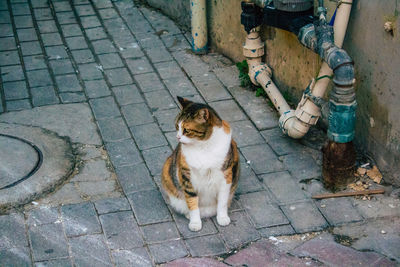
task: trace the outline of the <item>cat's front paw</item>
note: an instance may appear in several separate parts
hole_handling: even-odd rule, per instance
[[[200,231],[202,227],[202,223],[200,219],[199,221],[195,220],[197,221],[190,221],[189,225],[188,225],[190,230],[193,231]]]
[[[229,216],[217,216],[217,221],[220,226],[226,226],[230,224],[231,220],[230,220]]]

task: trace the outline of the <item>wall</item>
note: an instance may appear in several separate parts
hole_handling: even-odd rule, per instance
[[[400,119],[398,119],[400,112],[400,22],[395,16],[400,10],[400,0],[354,0],[353,7],[344,46],[355,62],[357,99],[358,103],[356,131],[355,141],[358,147],[368,152],[374,159],[383,173],[387,182],[400,185]],[[263,25],[262,30],[262,37],[266,44],[266,60],[273,70],[273,78],[278,87],[283,91],[289,92],[297,102],[306,86],[317,73],[321,63],[318,56],[302,46],[294,35],[285,31]],[[246,34],[240,22],[240,0],[207,0],[209,36],[209,42],[213,50],[220,52],[237,62],[243,60],[242,47]],[[180,23],[190,27],[190,17],[189,0],[147,0],[148,3],[160,9]],[[393,36],[384,31],[383,24],[389,19],[395,21],[396,29]],[[324,0],[329,10],[328,15],[334,11],[336,1]]]

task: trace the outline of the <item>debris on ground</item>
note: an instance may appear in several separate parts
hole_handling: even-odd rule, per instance
[[[380,184],[381,181],[383,177],[381,173],[377,167],[378,166],[373,166],[372,169],[368,170],[367,169],[367,174],[369,178],[373,180],[375,183]]]

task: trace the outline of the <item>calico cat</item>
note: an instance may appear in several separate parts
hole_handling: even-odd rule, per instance
[[[216,112],[208,105],[193,102],[187,99],[177,96],[178,100],[181,106],[181,111],[176,118],[175,125],[177,132],[178,145],[171,155],[167,159],[162,170],[162,186],[168,197],[170,205],[178,212],[183,214],[190,220],[188,228],[192,231],[199,231],[202,227],[201,218],[217,215],[218,225],[225,226],[229,224],[228,208],[238,184],[239,174],[239,156],[236,143],[232,138],[232,134],[229,124],[220,118]]]

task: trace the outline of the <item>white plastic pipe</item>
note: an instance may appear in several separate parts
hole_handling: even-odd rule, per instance
[[[207,53],[207,44],[208,40],[207,33],[206,5],[206,0],[191,0],[190,3],[191,13],[191,17],[192,39],[193,39],[192,44],[192,51],[197,54],[203,54]]]
[[[248,36],[244,49],[244,55],[246,56],[249,66],[249,74],[251,79],[255,84],[263,87],[270,99],[281,115],[279,121],[280,127],[286,134],[295,139],[302,138],[308,131],[311,126],[315,125],[321,114],[319,107],[306,97],[304,96],[297,107],[296,111],[290,109],[286,101],[282,96],[280,92],[271,79],[271,70],[262,63],[258,66],[254,64],[259,62],[261,57],[264,53],[264,48],[262,48],[262,54],[258,53],[253,56],[249,52],[251,46],[256,47],[256,45],[252,45],[257,36],[259,39],[257,31],[253,30]],[[335,43],[338,47],[342,46],[348,23],[352,4],[352,0],[344,2],[338,7],[334,27],[334,33]],[[323,97],[330,79],[321,79],[311,85],[312,94],[317,97]],[[327,63],[324,61],[317,77],[329,76],[333,73]],[[254,4],[259,4],[257,0]],[[255,51],[261,51],[260,49]]]

